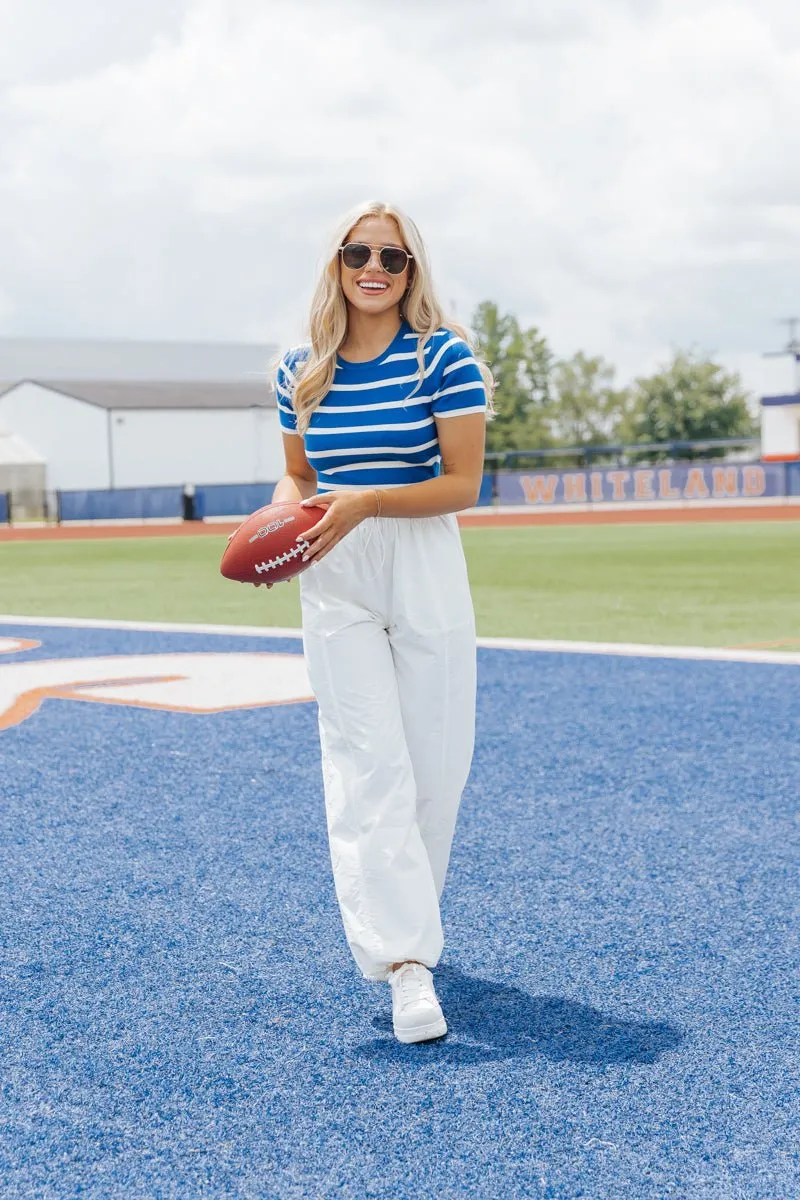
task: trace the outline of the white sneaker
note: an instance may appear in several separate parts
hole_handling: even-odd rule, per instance
[[[414,1043],[442,1037],[447,1033],[447,1025],[435,992],[431,971],[423,965],[415,962],[403,963],[390,976],[393,1005],[393,1026],[395,1035],[401,1043]]]

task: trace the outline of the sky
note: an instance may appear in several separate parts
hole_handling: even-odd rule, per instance
[[[559,357],[582,350],[615,364],[619,384],[658,366],[678,347],[713,354],[756,391],[789,390],[790,360],[762,358],[787,340],[780,319],[800,312],[800,6],[793,0],[382,0],[138,0],[135,5],[88,0],[0,0],[0,336],[245,340],[287,345],[303,337],[308,304],[325,245],[341,214],[363,199],[387,199],[411,213],[427,241],[442,302],[464,324],[484,299],[542,331]]]

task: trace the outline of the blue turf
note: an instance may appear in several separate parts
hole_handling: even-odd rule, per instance
[[[447,948],[437,976],[452,1032],[442,1044],[402,1048],[391,1036],[387,987],[362,983],[345,948],[330,880],[312,704],[195,716],[51,699],[24,724],[0,734],[2,952],[0,1056],[0,1194],[5,1197],[190,1198],[532,1197],[601,1200],[672,1197],[788,1200],[798,1194],[793,991],[793,821],[800,777],[800,672],[799,668],[482,651],[478,747],[462,812],[445,903]],[[23,658],[194,649],[300,649],[296,641],[109,631],[3,627],[0,634],[40,638],[46,645]]]

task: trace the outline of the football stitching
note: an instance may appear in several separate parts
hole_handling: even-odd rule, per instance
[[[284,554],[268,561],[259,564],[255,564],[255,571],[258,573],[264,573],[283,565],[289,562],[310,548],[310,544],[304,539],[293,548]]]

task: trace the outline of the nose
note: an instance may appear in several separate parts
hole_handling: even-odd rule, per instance
[[[366,265],[365,269],[372,269],[374,268],[380,271],[383,271],[382,265],[380,261],[380,249],[370,248],[370,257]]]

